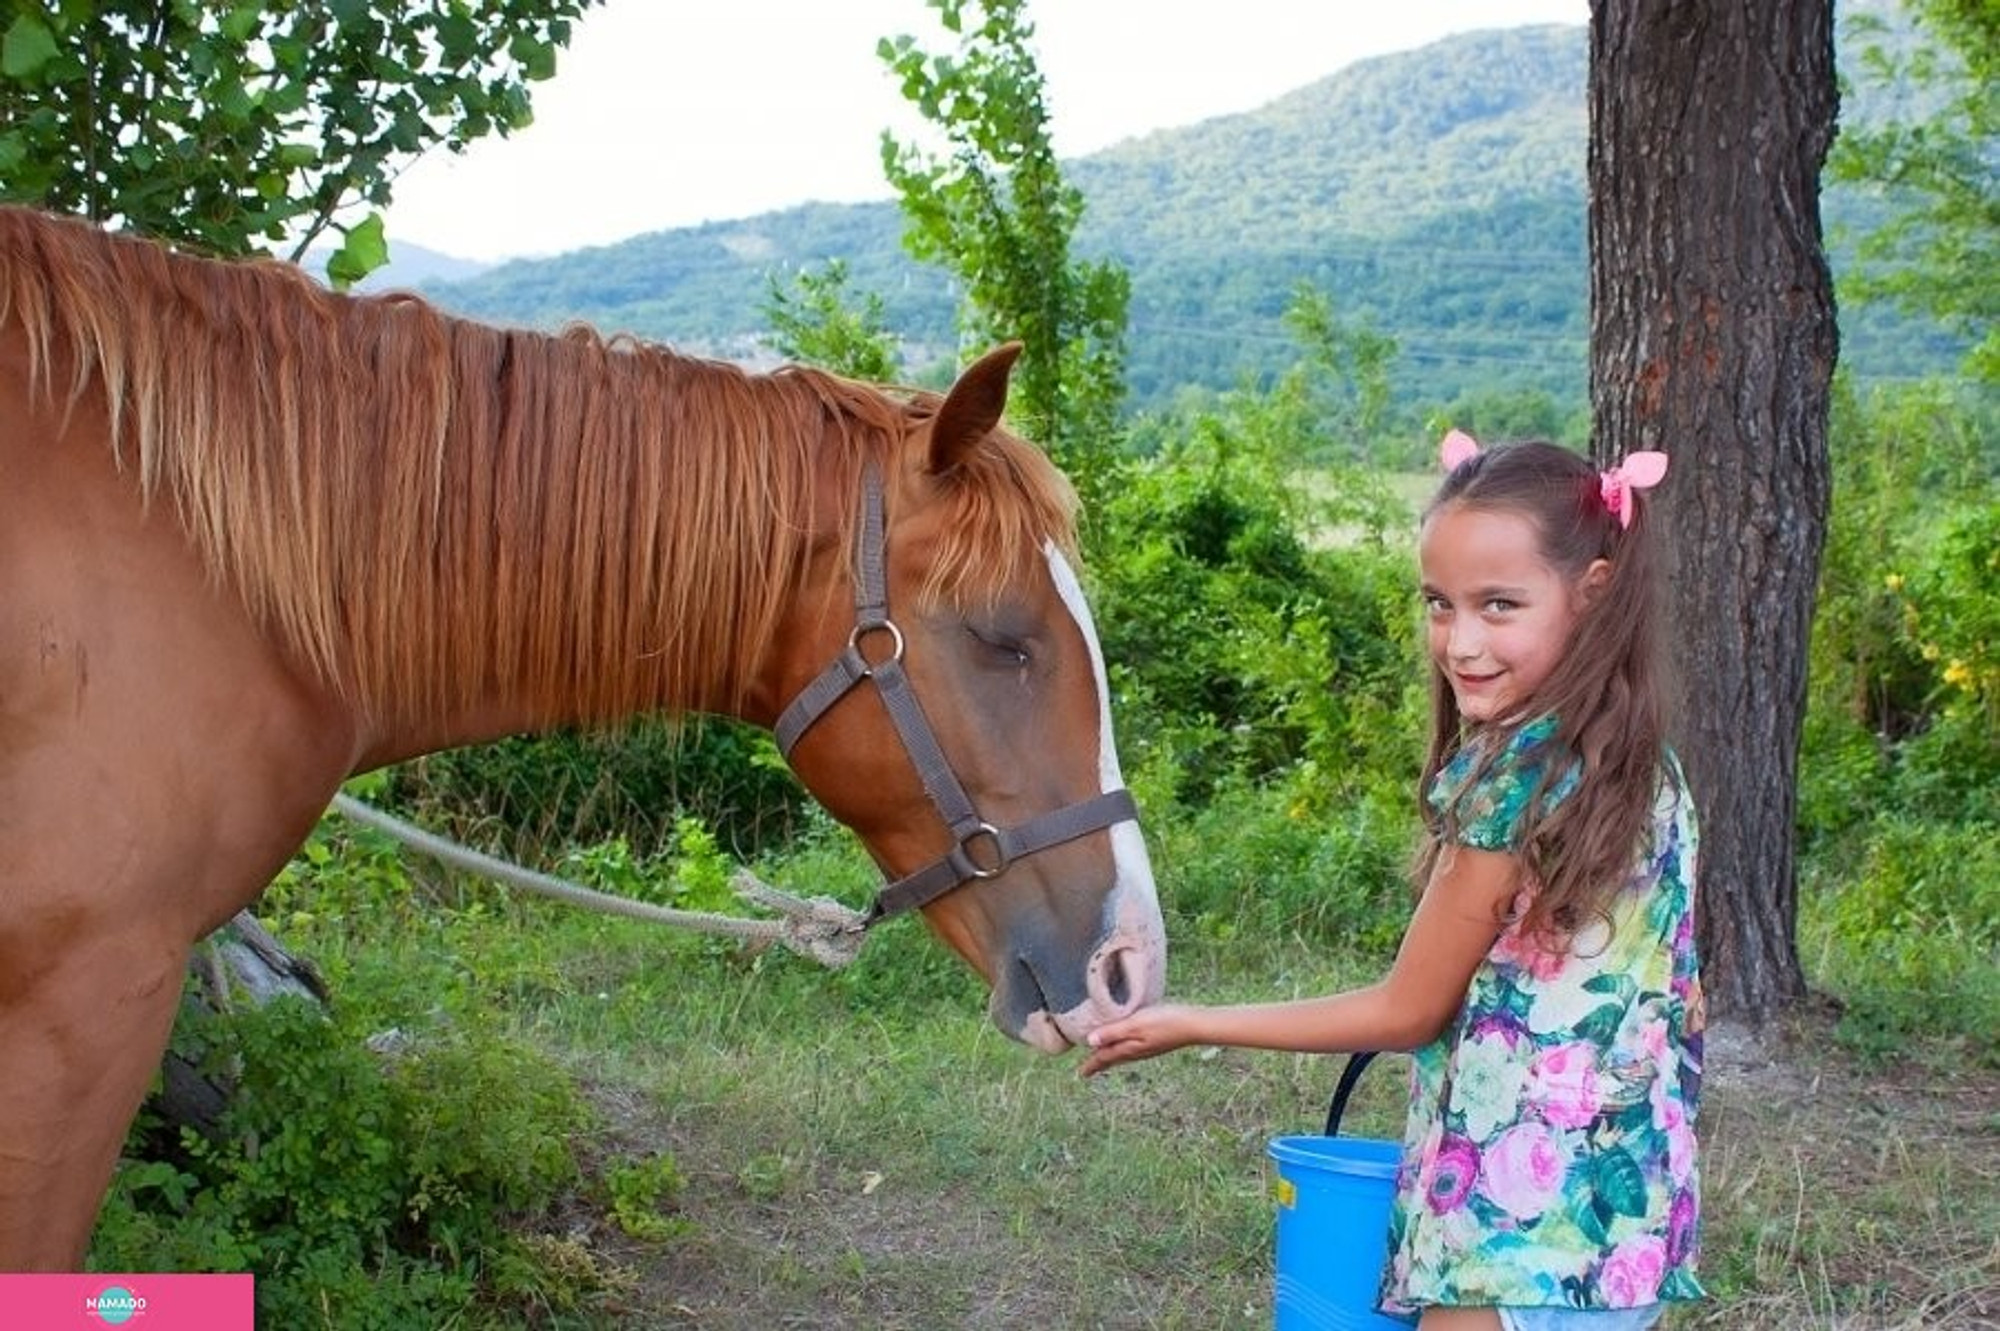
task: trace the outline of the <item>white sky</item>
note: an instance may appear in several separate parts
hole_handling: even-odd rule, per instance
[[[535,123],[507,139],[488,138],[460,157],[435,152],[404,172],[388,215],[390,237],[469,258],[555,253],[665,228],[747,216],[812,200],[848,202],[890,197],[878,160],[881,130],[915,138],[923,124],[874,52],[879,37],[909,34],[933,54],[956,47],[924,0],[611,0],[582,19],[553,79],[533,86]],[[1055,142],[1062,157],[1080,156],[1136,135],[1258,106],[1361,58],[1417,47],[1457,31],[1588,20],[1588,0],[1030,0],[1036,51],[1047,84]]]

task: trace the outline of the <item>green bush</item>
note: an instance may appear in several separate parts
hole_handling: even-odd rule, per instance
[[[678,725],[657,718],[611,733],[562,733],[514,737],[497,743],[430,755],[395,768],[386,794],[391,806],[438,832],[524,860],[543,847],[626,840],[642,859],[669,850],[679,816],[692,815],[707,825],[736,853],[747,857],[786,842],[800,832],[810,801],[767,733],[739,722],[699,717]]]
[[[1799,815],[1804,873],[1800,949],[1816,981],[1841,999],[1840,1039],[1868,1053],[1887,1056],[1921,1039],[1942,1036],[1970,1046],[1976,1059],[1992,1061],[2000,1020],[2000,706],[2000,514],[1995,460],[1981,408],[1948,386],[1925,384],[1858,400],[1844,393],[1835,401],[1835,495],[1812,647],[1811,691],[1801,754]]]
[[[1234,434],[1235,422],[1218,416],[1197,430],[1198,447],[1134,466],[1103,518],[1109,533],[1093,570],[1098,621],[1112,670],[1122,739],[1130,757],[1143,764],[1153,749],[1171,750],[1179,775],[1172,792],[1177,801],[1198,805],[1230,780],[1264,781],[1284,775],[1306,760],[1338,752],[1336,767],[1349,766],[1355,746],[1373,747],[1377,722],[1398,706],[1408,674],[1414,584],[1406,554],[1388,549],[1382,531],[1395,507],[1376,482],[1346,475],[1343,509],[1315,508],[1282,477],[1255,438]],[[1317,522],[1360,522],[1360,538],[1333,549],[1315,547],[1304,535]]]
[[[1885,816],[1875,824],[1866,854],[1853,878],[1831,896],[1830,923],[1843,940],[1860,945],[1914,938],[1940,943],[1950,939],[1989,951],[2000,947],[2000,829],[1993,825],[1962,825],[1908,820],[1898,816]]]
[[[1801,930],[1806,956],[1815,963],[1817,977],[1843,1004],[1838,1033],[1843,1042],[1869,1055],[1890,1056],[1921,1039],[1958,1041],[1977,1062],[2000,1066],[2000,840],[2000,829],[1992,822],[1957,824],[1925,821],[1892,814],[1876,819],[1856,867],[1833,874],[1824,869],[1809,879]]]
[[[203,1050],[208,1067],[225,1070],[236,1089],[215,1135],[169,1134],[151,1113],[142,1116],[101,1218],[88,1261],[92,1270],[250,1270],[256,1273],[260,1325],[398,1328],[446,1324],[495,1297],[489,1277],[504,1266],[513,1300],[572,1300],[577,1292],[523,1278],[534,1267],[516,1234],[542,1220],[579,1179],[571,1142],[592,1120],[569,1078],[536,1050],[486,1029],[458,1024],[425,1030],[389,1056],[370,1051],[364,1031],[297,998],[283,997],[227,1016],[185,1015],[177,1038]],[[492,1306],[481,1323],[507,1314]]]
[[[1979,563],[1992,555],[2000,459],[1992,458],[1976,405],[1963,402],[1949,388],[1927,384],[1857,399],[1843,382],[1836,396],[1832,432],[1835,502],[1831,513],[1811,648],[1811,709],[1842,713],[1889,745],[1924,727],[1940,703],[1941,675],[1953,662],[1991,664],[1995,645],[1990,591],[1995,571]],[[1966,524],[1966,536],[1939,538],[1954,521]]]
[[[1208,937],[1298,935],[1380,959],[1392,953],[1408,921],[1411,905],[1408,869],[1417,831],[1411,796],[1384,794],[1362,799],[1336,812],[1316,808],[1310,793],[1295,782],[1252,786],[1239,782],[1217,792],[1206,805],[1153,823],[1159,841],[1163,900],[1169,912]]]
[[[1893,572],[1889,578],[1901,596],[1905,632],[1920,657],[1935,669],[1933,704],[1944,711],[1967,710],[1978,714],[1993,732],[2000,735],[2000,594],[2000,497],[1988,486],[1988,494],[1956,508],[1947,508],[1934,529],[1935,536],[1914,550],[1914,568],[1907,578]]]

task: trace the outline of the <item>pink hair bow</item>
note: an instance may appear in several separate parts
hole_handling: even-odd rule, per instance
[[[1473,437],[1461,430],[1452,429],[1444,437],[1441,444],[1441,464],[1448,474],[1464,462],[1480,453],[1480,447]]]
[[[1662,452],[1642,451],[1628,454],[1620,464],[1600,474],[1600,493],[1607,510],[1617,518],[1622,528],[1630,528],[1634,512],[1633,496],[1636,492],[1652,488],[1667,474],[1668,456]]]

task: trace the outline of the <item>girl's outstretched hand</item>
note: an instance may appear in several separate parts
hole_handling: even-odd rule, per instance
[[[1082,1076],[1089,1077],[1117,1065],[1153,1057],[1198,1041],[1198,1008],[1176,1004],[1163,1004],[1147,1008],[1097,1029],[1086,1040],[1091,1051],[1079,1070]]]

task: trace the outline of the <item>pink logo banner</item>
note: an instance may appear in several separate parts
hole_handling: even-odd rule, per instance
[[[254,1280],[249,1274],[0,1274],[0,1326],[13,1331],[97,1331],[105,1327],[128,1327],[135,1331],[254,1331]]]

